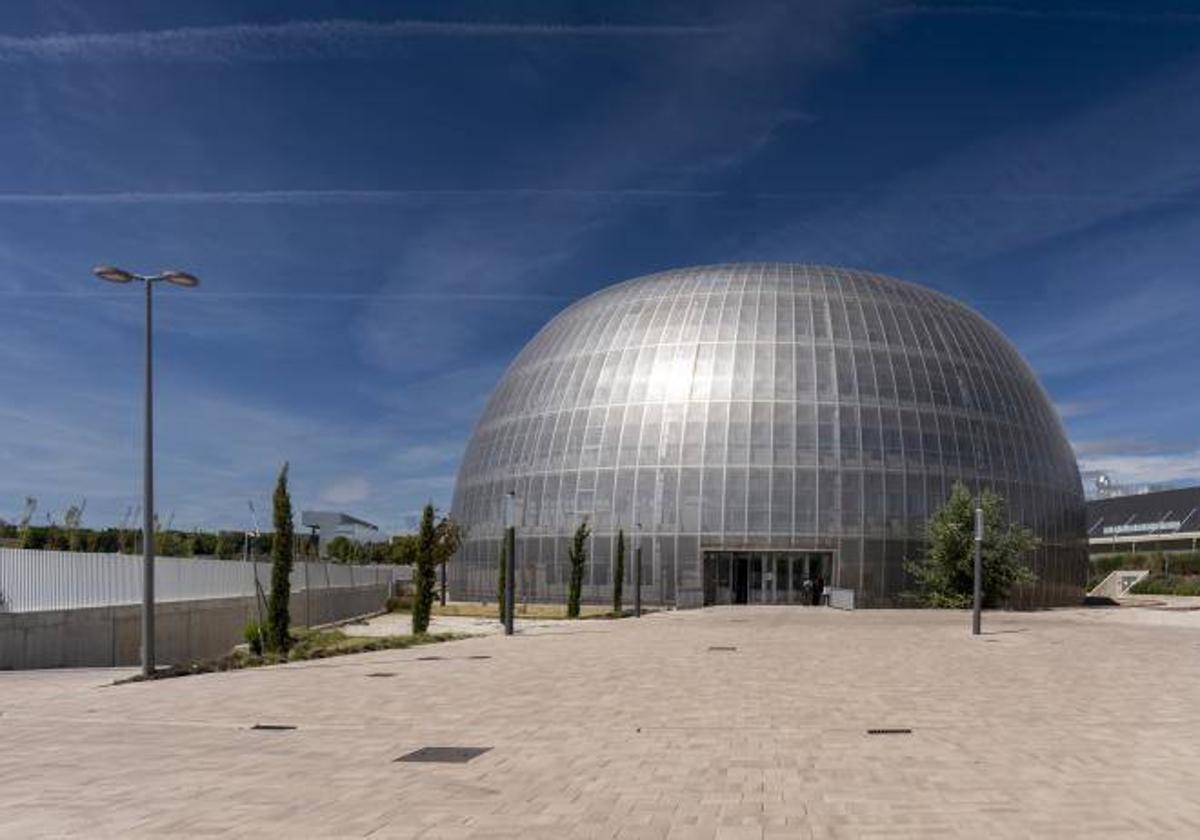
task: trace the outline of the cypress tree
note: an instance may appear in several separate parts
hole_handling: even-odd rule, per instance
[[[293,517],[288,485],[288,465],[286,461],[279,474],[273,498],[273,526],[271,589],[268,604],[268,639],[271,649],[285,653],[290,645],[289,624],[290,575],[293,561]]]
[[[412,629],[413,634],[423,634],[427,632],[436,588],[435,558],[436,536],[434,520],[434,512],[432,504],[427,504],[423,511],[418,540],[418,547],[414,570],[415,584],[415,592],[413,608]]]
[[[583,574],[587,559],[586,548],[586,541],[591,532],[586,522],[582,521],[575,532],[569,553],[570,565],[570,580],[568,593],[567,618],[578,618],[580,611],[580,603]]]
[[[497,585],[498,615],[500,621],[504,622],[505,618],[506,600],[506,576],[507,554],[507,539],[501,541],[499,556],[499,564]]]
[[[622,606],[625,548],[625,540],[622,528],[618,533],[616,548],[616,556],[613,574],[613,614],[619,617],[623,612]]]

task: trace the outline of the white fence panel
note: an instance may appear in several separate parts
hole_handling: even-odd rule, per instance
[[[21,612],[141,603],[142,597],[142,560],[141,556],[13,549],[0,549],[0,611]],[[255,594],[255,576],[264,593],[270,590],[271,564],[211,559],[158,557],[155,561],[155,598],[161,602],[249,596]],[[295,563],[290,580],[292,591],[303,591],[306,583],[313,589],[382,585],[410,579],[408,568],[386,565],[358,566],[324,563]]]

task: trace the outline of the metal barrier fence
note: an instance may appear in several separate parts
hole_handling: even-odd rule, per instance
[[[0,549],[0,612],[23,612],[134,604],[142,601],[142,560],[141,556],[13,549]],[[180,601],[255,595],[255,580],[265,593],[270,590],[270,563],[207,559],[157,557],[155,564],[155,592],[157,601]],[[389,565],[354,565],[296,562],[289,577],[292,591],[362,586],[410,580],[411,569]]]
[[[850,610],[855,610],[855,590],[851,589],[832,587],[827,587],[825,590],[826,602],[828,606],[835,609]]]

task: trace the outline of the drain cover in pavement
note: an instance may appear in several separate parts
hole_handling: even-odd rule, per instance
[[[436,656],[424,656],[416,657],[417,661],[439,661],[443,659],[443,657],[434,655]]]
[[[876,728],[872,729],[868,729],[866,734],[875,735],[902,734],[912,734],[913,730],[910,728]]]
[[[707,649],[710,651],[715,651],[732,652],[737,651],[737,647],[733,646],[711,646]]]
[[[473,660],[488,660],[492,658],[490,655],[471,655],[466,658]]]
[[[466,763],[492,749],[491,747],[424,747],[395,759],[398,762],[456,763]]]
[[[366,674],[367,677],[378,678],[383,678],[392,677],[396,676],[395,672],[374,672]]]
[[[252,730],[275,731],[287,731],[297,729],[296,725],[278,724],[256,724],[251,727]]]

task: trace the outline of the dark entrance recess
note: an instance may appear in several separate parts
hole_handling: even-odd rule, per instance
[[[704,556],[704,605],[739,604],[806,604],[804,582],[823,578],[826,587],[830,587],[833,564],[833,552],[825,551],[705,551]]]

